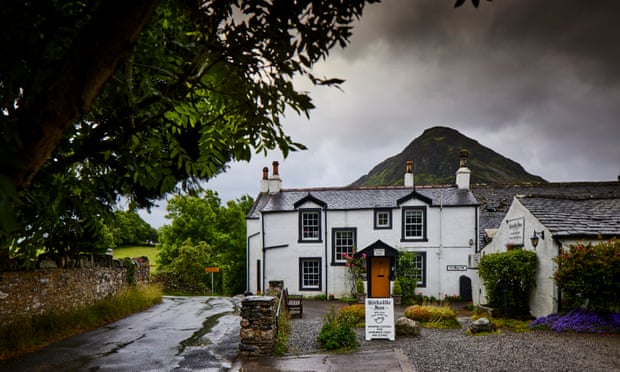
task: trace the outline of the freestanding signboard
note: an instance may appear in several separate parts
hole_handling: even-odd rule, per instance
[[[394,305],[392,298],[366,298],[365,307],[365,336],[366,340],[377,339],[388,339],[394,342],[395,338]]]

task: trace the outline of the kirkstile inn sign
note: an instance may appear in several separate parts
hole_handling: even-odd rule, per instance
[[[365,336],[366,340],[377,339],[388,339],[394,342],[395,338],[394,305],[392,298],[367,298],[365,305]]]

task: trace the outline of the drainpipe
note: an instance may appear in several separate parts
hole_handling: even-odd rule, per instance
[[[327,206],[325,206],[324,211],[325,216],[324,221],[325,219],[324,238],[324,252],[325,258],[324,256],[325,268],[325,295],[327,299],[329,299],[328,290],[328,282],[329,284],[328,277],[329,277],[328,272],[328,235]]]
[[[262,244],[262,260],[263,258],[262,267],[262,283],[259,283],[263,294],[265,293],[265,289],[264,285],[266,281],[266,259],[265,238],[265,225],[264,220],[265,216],[262,212],[261,215],[261,222]]]
[[[439,281],[439,290],[438,297],[441,301],[442,288],[441,259],[442,253],[443,231],[442,227],[443,199],[443,190],[440,194],[440,203],[439,226],[439,239],[438,262],[438,266],[439,270],[438,271],[440,276]]]

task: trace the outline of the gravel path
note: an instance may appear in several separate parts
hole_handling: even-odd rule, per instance
[[[535,331],[524,333],[516,333],[504,331],[498,334],[479,336],[466,335],[464,328],[455,330],[431,329],[423,329],[419,337],[397,337],[396,341],[381,340],[365,341],[363,329],[357,330],[361,350],[400,349],[417,372],[434,371],[615,371],[620,371],[620,335],[560,334],[549,331]],[[322,320],[308,319],[292,319],[291,324],[291,335],[289,339],[289,355],[309,354],[320,352],[319,346],[316,340],[322,325]]]

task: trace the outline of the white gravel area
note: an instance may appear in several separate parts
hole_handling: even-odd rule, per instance
[[[498,334],[478,336],[467,335],[464,329],[422,329],[420,337],[397,337],[396,341],[382,340],[365,341],[363,329],[357,330],[361,350],[400,349],[417,372],[434,371],[614,371],[620,371],[620,335],[605,335],[562,333],[557,333],[550,331],[536,331],[521,333],[502,331]],[[310,354],[324,351],[320,350],[317,340],[322,324],[321,320],[292,319],[290,323],[291,327],[291,334],[288,345],[290,355]]]

